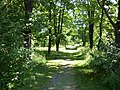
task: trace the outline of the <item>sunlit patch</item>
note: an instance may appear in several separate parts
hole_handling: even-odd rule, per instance
[[[45,74],[40,73],[36,73],[37,76],[45,76]]]
[[[36,76],[31,76],[31,79],[34,80],[36,79]]]
[[[79,71],[84,73],[85,74],[86,74],[94,72],[93,69],[80,69]]]
[[[64,71],[60,71],[59,73],[64,73]]]
[[[69,85],[70,86],[66,86],[63,88],[67,89],[71,89],[73,88]]]
[[[52,78],[52,76],[45,76],[48,78]]]
[[[49,87],[48,90],[55,90],[55,87]]]
[[[8,87],[11,89],[13,86],[14,88],[14,84],[10,83],[8,83]]]
[[[74,61],[70,60],[72,61],[68,60],[59,59],[55,60],[51,60],[49,61],[63,66],[71,66],[71,67],[77,64],[77,63],[81,63],[81,61],[75,60]]]
[[[37,85],[39,83],[36,81],[33,83]]]

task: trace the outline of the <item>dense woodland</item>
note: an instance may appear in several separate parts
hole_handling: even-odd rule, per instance
[[[120,71],[119,73],[120,65],[120,0],[1,0],[0,3],[0,90],[8,90],[13,89],[17,90],[16,87],[21,87],[24,83],[21,78],[23,75],[23,70],[29,69],[28,64],[33,60],[32,56],[35,51],[35,48],[44,47],[48,48],[47,52],[49,56],[52,52],[51,47],[55,47],[56,52],[59,52],[59,47],[64,47],[70,49],[66,46],[70,45],[74,47],[74,49],[83,47],[88,48],[85,54],[90,55],[89,66],[93,68],[96,72],[94,73],[101,73],[103,79],[103,83],[105,83],[109,90],[120,90]]]

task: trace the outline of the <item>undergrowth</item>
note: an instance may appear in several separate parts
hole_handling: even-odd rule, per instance
[[[88,48],[84,48],[80,49],[81,52],[80,53],[85,57],[84,60],[81,61],[85,62],[81,64],[81,63],[76,64],[73,69],[75,73],[75,78],[77,87],[81,89],[82,90],[109,90],[104,86],[103,82],[104,76],[102,72],[100,72],[98,73],[91,65],[90,67],[91,63],[92,58],[93,60],[94,55],[93,51]]]
[[[20,75],[19,83],[15,84],[17,85],[10,88],[13,90],[42,90],[42,88],[46,85],[47,85],[48,82],[51,77],[52,79],[53,74],[59,69],[59,65],[55,63],[48,63],[50,62],[46,60],[44,56],[40,55],[39,53],[33,52],[32,53],[31,57],[32,59],[30,60],[25,63],[24,63],[21,76]]]
[[[86,49],[87,51],[86,55],[85,53],[84,55],[86,62],[87,63],[81,64],[77,64],[74,68],[74,70],[76,74],[76,79],[78,84],[78,87],[82,88],[80,89],[82,90],[119,90],[120,88],[120,74],[119,69],[120,71],[120,65],[119,61],[120,57],[120,49],[115,47],[114,45],[109,45],[105,51],[103,50],[98,51],[97,49],[92,49],[94,50],[87,49],[86,48],[82,51],[85,52],[86,52]]]

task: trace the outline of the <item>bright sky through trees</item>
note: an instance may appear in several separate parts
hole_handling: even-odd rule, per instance
[[[116,3],[116,0],[109,0],[111,1],[115,3]]]

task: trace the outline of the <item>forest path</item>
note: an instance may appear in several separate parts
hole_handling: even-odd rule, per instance
[[[77,62],[76,61],[72,61],[68,60],[70,61],[62,60],[53,60],[53,62],[56,62],[60,64],[61,65],[60,68],[59,72],[58,72],[55,74],[53,76],[50,80],[47,86],[44,86],[43,90],[79,90],[81,89],[77,89],[77,88],[75,84],[74,76],[74,72],[72,70],[73,65]]]

